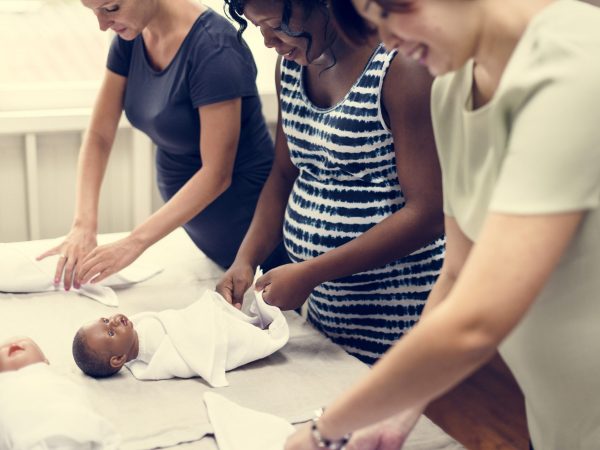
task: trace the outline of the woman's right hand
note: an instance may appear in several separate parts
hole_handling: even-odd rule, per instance
[[[220,294],[230,303],[236,308],[241,309],[245,292],[248,290],[253,283],[254,275],[255,270],[251,264],[245,263],[238,263],[234,261],[232,265],[226,272],[216,286],[216,291]]]
[[[54,277],[54,284],[58,285],[62,278],[64,281],[64,288],[68,291],[72,286],[79,290],[79,285],[73,283],[79,264],[90,251],[97,247],[96,232],[82,227],[73,227],[67,235],[62,243],[38,256],[36,260],[41,260],[47,257],[55,255],[60,255],[57,264]]]

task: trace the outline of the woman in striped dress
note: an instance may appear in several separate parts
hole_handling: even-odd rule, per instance
[[[231,16],[241,24],[241,32],[249,20],[261,29],[266,46],[276,49],[280,56],[277,77],[280,111],[277,129],[275,163],[261,195],[253,221],[232,266],[216,288],[232,303],[238,304],[251,283],[254,270],[282,236],[293,263],[271,270],[257,281],[256,288],[264,288],[265,300],[284,309],[296,309],[308,299],[308,319],[320,331],[364,362],[372,364],[417,321],[442,264],[444,250],[440,176],[430,121],[429,98],[431,77],[415,63],[386,52],[382,45],[370,44],[354,49],[337,35],[323,1],[226,0]]]

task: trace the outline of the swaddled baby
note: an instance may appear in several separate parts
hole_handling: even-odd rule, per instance
[[[72,449],[118,449],[120,442],[120,437],[112,425],[94,411],[81,387],[52,369],[42,351],[34,341],[26,337],[15,337],[0,346],[0,449],[44,449],[49,448]]]
[[[122,314],[100,318],[81,327],[76,334],[73,343],[73,356],[76,363],[84,373],[97,378],[113,376],[125,365],[136,378],[144,380],[201,377],[213,386],[224,386],[228,384],[224,372],[265,357],[282,348],[289,338],[289,329],[280,309],[266,304],[258,293],[250,306],[250,315],[242,313],[214,291],[206,291],[200,299],[182,310],[167,310],[160,312],[145,312],[128,318]]]

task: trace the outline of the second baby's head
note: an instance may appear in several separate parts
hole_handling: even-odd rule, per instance
[[[107,317],[101,317],[82,326],[77,332],[74,338],[72,349],[74,359],[77,365],[84,373],[95,378],[102,378],[111,376],[118,372],[126,362],[133,360],[137,357],[139,349],[138,335],[131,321],[123,313]]]
[[[43,352],[34,340],[28,337],[21,336],[17,337],[13,337],[3,343],[0,343],[0,372],[19,370],[24,367],[38,363],[49,363]]]

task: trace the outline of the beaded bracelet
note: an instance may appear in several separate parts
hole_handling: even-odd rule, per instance
[[[344,436],[338,440],[333,441],[328,439],[324,438],[317,427],[318,417],[311,419],[311,434],[316,443],[318,448],[322,448],[330,450],[343,450],[351,437],[351,433]]]

